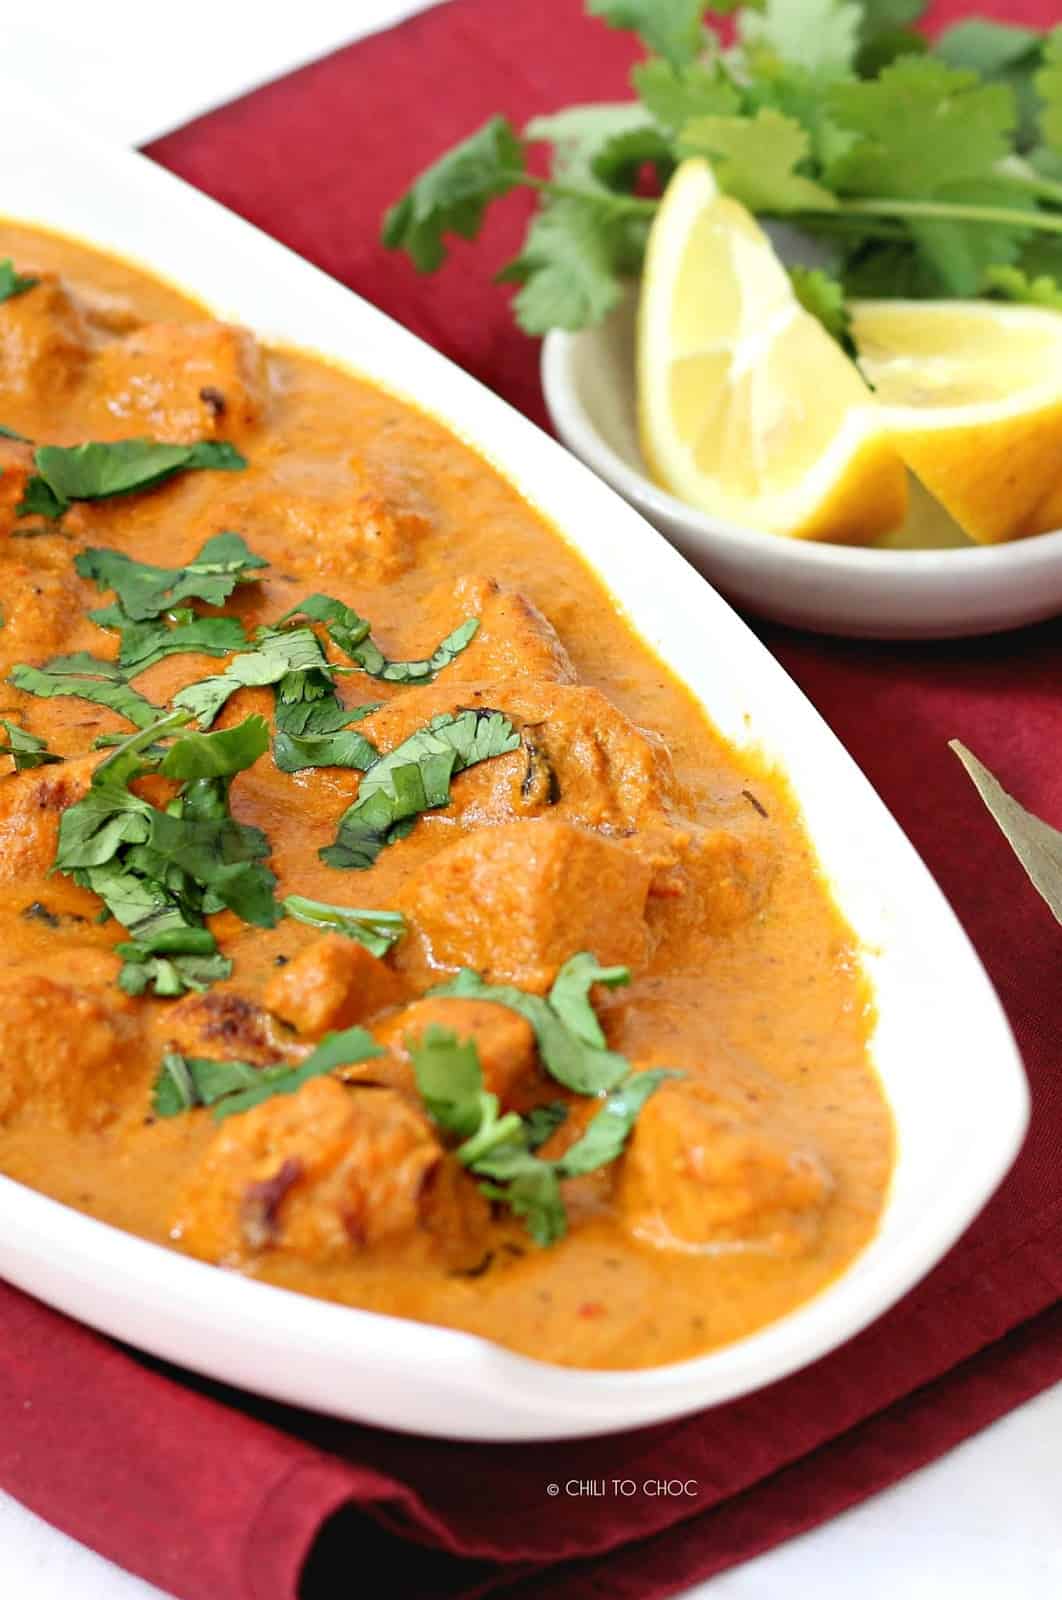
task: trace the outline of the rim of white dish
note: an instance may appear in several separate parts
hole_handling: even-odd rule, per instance
[[[584,460],[639,508],[681,524],[706,542],[737,551],[752,548],[765,559],[802,560],[813,565],[864,573],[871,569],[887,570],[890,575],[902,576],[906,573],[963,575],[976,571],[983,575],[999,569],[1031,575],[1062,562],[1062,529],[998,544],[951,548],[900,550],[792,539],[711,517],[669,493],[629,465],[601,435],[581,401],[570,371],[578,335],[554,329],[542,340],[541,377],[547,408],[558,432]]]

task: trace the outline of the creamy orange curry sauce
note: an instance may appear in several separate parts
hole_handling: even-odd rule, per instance
[[[851,934],[833,905],[783,779],[727,745],[637,635],[584,562],[504,479],[430,416],[317,357],[267,347],[141,271],[55,235],[0,225],[0,255],[37,282],[0,303],[0,424],[29,442],[3,437],[0,488],[1,717],[51,758],[38,766],[0,757],[0,1170],[89,1214],[229,1269],[315,1296],[467,1330],[548,1361],[588,1367],[645,1367],[702,1353],[777,1318],[832,1280],[871,1237],[893,1160],[890,1116],[867,1055],[872,1004]],[[130,964],[123,912],[57,863],[63,819],[98,794],[162,811],[192,787],[156,771],[96,791],[92,777],[134,727],[127,715],[75,693],[30,693],[24,671],[84,651],[164,715],[179,691],[216,675],[310,594],[332,596],[370,623],[376,676],[338,645],[324,622],[306,619],[346,727],[364,737],[361,766],[312,764],[281,772],[272,746],[211,794],[264,834],[276,897],[255,922],[206,898],[196,938],[216,951],[203,968],[142,945]],[[118,598],[74,560],[89,549],[180,570],[219,532],[236,532],[259,561],[219,606],[194,595],[144,621],[150,638],[204,617],[237,619],[238,650],[167,653],[141,672],[116,666],[123,626],[88,617]],[[503,749],[450,775],[449,802],[416,813],[361,866],[323,860],[372,765],[437,718],[446,728],[468,711],[464,726],[501,728]],[[35,447],[133,439],[231,442],[244,467],[187,469],[137,491],[34,510]],[[285,897],[400,913],[402,934],[379,955],[352,933],[282,914]],[[235,730],[257,712],[275,729],[278,687],[239,687],[212,726]],[[262,1091],[250,1109],[203,1102],[227,1064]],[[418,679],[379,676],[380,662],[425,662],[469,618],[479,627]],[[323,1038],[355,1028],[361,1043],[322,1072],[310,1059]],[[481,993],[431,994],[467,968]],[[629,1084],[661,1068],[652,1093],[632,1108]],[[425,1099],[420,1069],[430,1057],[436,1090]],[[147,764],[183,735],[170,727]],[[438,1092],[455,1071],[466,1089]],[[567,1003],[551,988],[566,973]]]

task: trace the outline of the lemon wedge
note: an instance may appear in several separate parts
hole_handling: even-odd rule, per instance
[[[906,504],[907,472],[886,432],[878,405],[855,366],[815,318],[803,309],[766,235],[743,206],[720,192],[707,162],[692,158],[677,168],[651,229],[639,307],[638,350],[639,429],[644,456],[657,482],[687,503],[734,523],[797,538],[866,543],[902,522]]]
[[[924,485],[973,540],[994,543],[1062,527],[1062,314],[1049,309],[978,301],[866,301],[852,303],[851,312],[860,366],[875,389],[901,455]]]

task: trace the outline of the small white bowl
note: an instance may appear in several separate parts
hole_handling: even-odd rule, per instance
[[[720,589],[738,605],[781,622],[831,634],[887,638],[957,637],[1002,631],[1039,621],[1062,611],[1062,530],[993,547],[974,546],[915,482],[909,519],[887,548],[863,548],[792,540],[718,520],[681,502],[651,481],[640,453],[635,414],[634,349],[634,305],[631,299],[599,327],[575,334],[552,331],[543,343],[541,370],[545,399],[557,434],[572,451],[657,526]],[[916,539],[937,548],[905,548]]]

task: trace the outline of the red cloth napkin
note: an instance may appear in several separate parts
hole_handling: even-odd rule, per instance
[[[988,641],[925,645],[861,644],[760,630],[875,782],[947,891],[987,963],[1018,1034],[1035,1092],[1033,1129],[1017,1167],[979,1221],[932,1275],[880,1322],[824,1361],[764,1392],[702,1416],[611,1440],[546,1446],[469,1446],[417,1440],[315,1418],[162,1368],[0,1285],[0,1484],[61,1528],[186,1600],[329,1600],[380,1571],[391,1594],[433,1600],[492,1592],[566,1600],[656,1600],[813,1525],[921,1465],[1062,1375],[1062,1028],[1062,939],[945,746],[959,734],[1034,808],[1062,822],[1060,627],[1054,624]],[[423,164],[500,107],[521,118],[577,100],[621,95],[633,50],[628,38],[584,21],[578,0],[451,0],[451,4],[294,74],[156,143],[152,155],[344,280],[541,420],[535,346],[514,331],[492,271],[516,246],[524,217],[513,200],[442,277],[424,280],[376,245],[378,214]],[[696,1499],[546,1496],[552,1480],[694,1478]],[[1010,21],[1053,21],[1052,0],[996,0],[995,15]],[[965,8],[940,4],[938,23]]]

